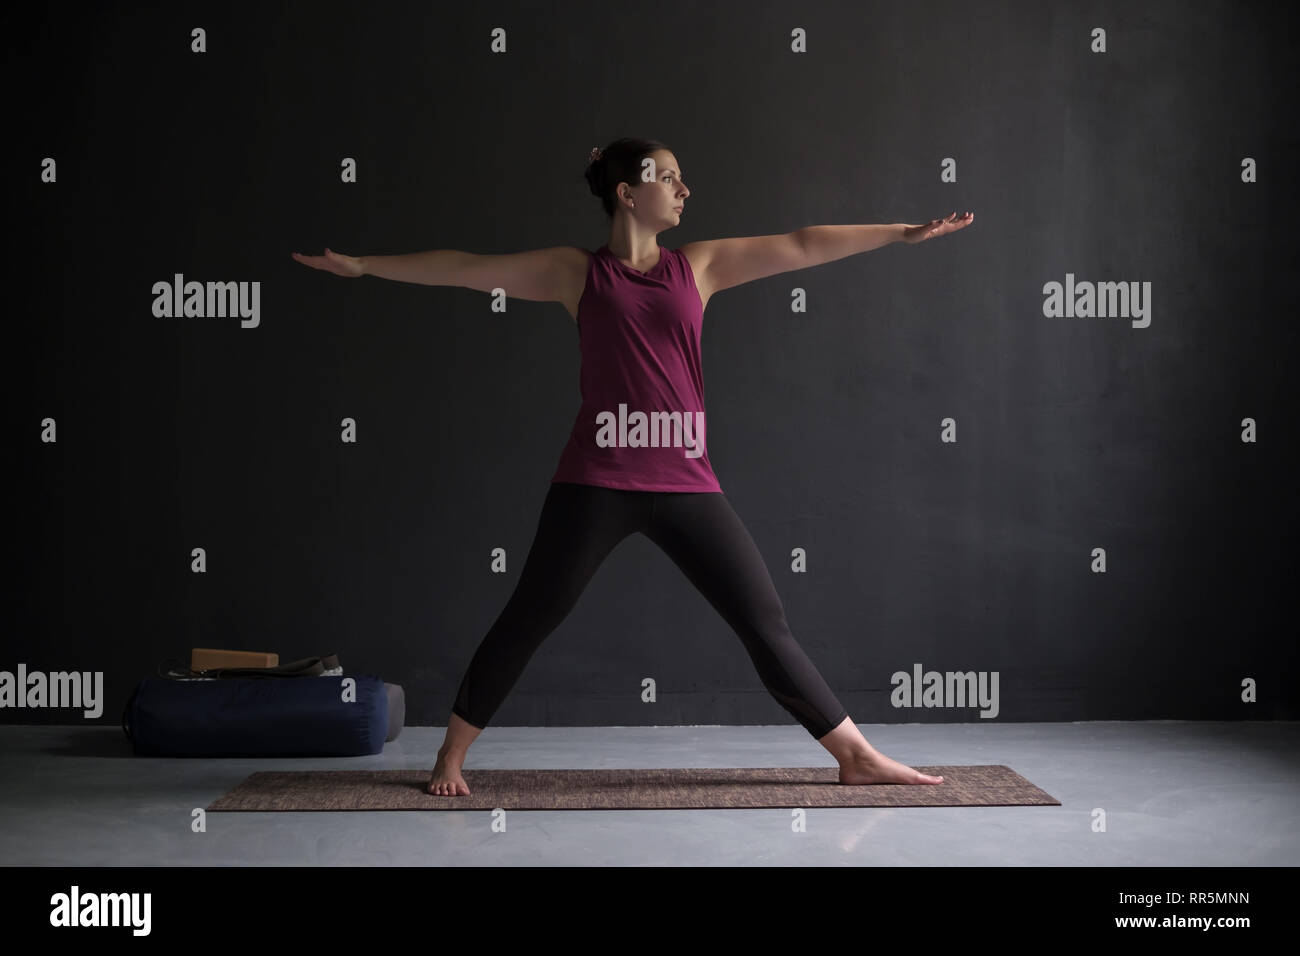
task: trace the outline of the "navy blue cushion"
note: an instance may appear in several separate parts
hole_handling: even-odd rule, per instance
[[[136,754],[148,756],[354,756],[382,752],[388,727],[389,691],[379,677],[366,675],[294,677],[224,678],[209,680],[182,680],[151,677],[140,682],[128,703],[123,722]],[[344,681],[355,681],[354,701],[344,700]]]

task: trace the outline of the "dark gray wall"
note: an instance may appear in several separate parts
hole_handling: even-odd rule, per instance
[[[1295,202],[1292,38],[1274,3],[542,4],[143,5],[34,12],[5,26],[11,114],[6,155],[11,203],[8,438],[12,568],[0,669],[104,671],[106,721],[116,720],[134,682],[197,645],[277,651],[283,660],[336,651],[346,667],[404,685],[410,724],[444,724],[463,668],[514,588],[578,400],[578,335],[561,305],[514,301],[494,315],[487,294],[310,272],[289,253],[395,254],[444,247],[494,254],[560,244],[599,247],[609,227],[581,177],[589,149],[622,134],[660,138],[675,148],[693,192],[688,216],[660,242],[779,233],[817,224],[913,222],[973,209],[971,228],[921,245],[897,245],[718,293],[705,312],[703,347],[711,458],[724,490],[761,548],[798,637],[858,722],[980,720],[976,709],[892,707],[895,670],[998,672],[1001,721],[1295,717],[1294,484]],[[494,725],[793,723],[764,690],[738,639],[661,551],[638,535],[616,549],[497,714]],[[154,317],[152,285],[178,273],[200,281],[261,282],[261,320]],[[1151,320],[1045,317],[1043,285],[1076,280],[1151,283]],[[80,722],[79,711],[0,710],[9,722]],[[338,181],[343,157],[358,159],[359,183]],[[357,419],[359,443],[339,442],[342,418]],[[640,702],[642,678],[657,680],[658,703]],[[58,183],[39,181],[43,158],[57,160]],[[207,573],[190,571],[192,548],[207,549]],[[490,572],[495,547],[508,550],[508,573]],[[807,290],[808,312],[791,313],[792,288]],[[807,549],[808,572],[791,571],[791,549]],[[207,53],[190,52],[192,28],[206,30]],[[957,420],[957,443],[939,440],[944,417]],[[807,53],[790,52],[794,28],[807,30]],[[45,418],[57,420],[57,444],[40,441]],[[957,161],[957,183],[940,181],[944,158]],[[1258,703],[1241,702],[1245,679],[1258,681]],[[1242,182],[1243,158],[1258,163],[1258,182]],[[505,54],[489,49],[495,27],[507,31]],[[1257,442],[1241,441],[1243,418],[1257,421]],[[1091,51],[1093,28],[1106,30],[1106,53]]]

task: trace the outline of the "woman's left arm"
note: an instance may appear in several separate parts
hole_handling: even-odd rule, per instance
[[[973,222],[973,213],[968,212],[959,218],[955,212],[949,216],[918,225],[902,223],[882,225],[834,225],[805,227],[794,234],[800,238],[810,265],[816,265],[840,259],[850,255],[873,250],[896,241],[902,241],[912,244],[959,230]]]
[[[708,289],[708,295],[769,276],[811,267],[872,250],[899,241],[913,244],[961,229],[973,222],[973,212],[960,217],[951,216],[919,225],[905,224],[821,225],[804,227],[791,233],[693,242],[680,248],[688,255],[697,273],[697,284]]]

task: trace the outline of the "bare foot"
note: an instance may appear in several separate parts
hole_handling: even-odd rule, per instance
[[[470,794],[470,790],[461,773],[461,769],[463,758],[457,759],[444,754],[440,751],[427,788],[427,792],[434,795],[456,796]]]
[[[901,784],[941,784],[944,777],[924,774],[885,756],[877,751],[872,751],[858,754],[840,764],[839,783],[849,785],[880,784],[888,783]]]

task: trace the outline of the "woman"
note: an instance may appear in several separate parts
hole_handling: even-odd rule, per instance
[[[700,345],[703,312],[713,293],[768,276],[822,264],[900,240],[915,243],[966,227],[973,214],[916,225],[813,226],[788,234],[694,242],[675,250],[659,247],[657,235],[679,223],[690,193],[674,153],[657,141],[624,138],[591,152],[585,177],[612,222],[608,243],[593,253],[567,245],[508,255],[478,255],[452,250],[356,258],[333,252],[318,257],[293,254],[303,264],[351,278],[366,275],[421,284],[456,286],[563,305],[579,327],[582,403],[546,497],[534,539],[514,592],[472,659],[460,686],[427,789],[432,795],[469,795],[461,770],[469,746],[493,716],[539,645],[567,615],[606,556],[631,533],[642,532],[665,551],[740,636],[767,690],[839,761],[839,783],[941,784],[943,778],[920,773],[872,749],[791,634],[772,580],[753,541],[721,490],[707,455]]]

